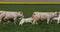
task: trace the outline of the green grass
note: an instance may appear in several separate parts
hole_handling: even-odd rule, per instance
[[[33,25],[28,23],[24,23],[24,25],[20,26],[18,26],[19,20],[16,21],[17,24],[15,25],[11,23],[7,24],[2,24],[1,22],[0,27],[0,32],[60,32],[60,24],[57,24],[56,21],[53,21],[52,24],[46,24],[46,21],[42,22],[38,22],[40,23],[37,25]],[[23,11],[24,13],[24,15],[27,19],[27,17],[31,17],[32,13],[35,11],[47,12],[47,11],[51,12],[52,10],[52,12],[56,11],[60,11],[60,5],[49,5],[43,4],[45,5],[0,5],[0,10],[11,11]]]

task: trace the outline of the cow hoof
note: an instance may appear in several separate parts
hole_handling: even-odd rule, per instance
[[[36,24],[38,24],[37,22]]]

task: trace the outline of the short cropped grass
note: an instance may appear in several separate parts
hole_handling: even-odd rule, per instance
[[[60,32],[60,24],[57,24],[56,21],[53,21],[52,24],[46,24],[46,21],[40,22],[40,20],[38,25],[34,24],[36,25],[33,25],[29,23],[25,23],[21,26],[17,25],[19,24],[19,20],[17,20],[16,23],[16,25],[12,23],[6,24],[0,23],[0,32]],[[32,4],[28,5],[7,5],[3,4],[5,5],[0,5],[0,10],[9,11],[23,11],[25,18],[30,17],[31,17],[33,12],[37,11],[42,12],[49,12],[60,11],[60,5],[45,5],[47,4],[41,5],[30,5]]]

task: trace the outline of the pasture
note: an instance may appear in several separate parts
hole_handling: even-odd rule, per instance
[[[18,26],[19,20],[16,21],[17,24],[15,26],[13,23],[5,24],[0,23],[0,32],[60,32],[60,24],[57,24],[56,21],[53,21],[52,24],[46,24],[46,21],[41,22],[40,21],[38,25],[33,25],[29,23],[24,23],[24,25],[20,26]],[[44,4],[43,6],[43,4],[39,5],[25,5],[27,4],[23,5],[7,5],[3,4],[5,5],[0,5],[0,10],[11,11],[19,11],[19,10],[24,12],[25,19],[26,18],[32,16],[32,14],[34,11],[47,12],[48,11],[49,12],[60,11],[60,5],[48,5]]]

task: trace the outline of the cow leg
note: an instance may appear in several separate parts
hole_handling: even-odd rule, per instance
[[[9,22],[11,21],[7,21],[7,25]]]
[[[53,21],[52,19],[51,22]]]
[[[52,17],[50,20],[50,25],[52,23],[53,19]]]
[[[35,21],[34,19],[32,24],[35,24],[36,20]]]
[[[14,24],[16,24],[16,16],[14,19]]]
[[[36,24],[38,24],[37,21]]]
[[[0,17],[0,24],[2,20],[2,17]]]
[[[59,25],[59,20],[60,22],[59,18],[57,22]]]
[[[49,24],[50,19],[48,17],[47,20],[47,24]]]
[[[38,24],[36,21],[36,23],[30,22],[33,24]]]
[[[24,21],[20,21],[19,25],[23,25]]]
[[[35,21],[34,19],[32,24],[38,24],[36,20]]]
[[[1,19],[0,22],[1,24]]]

